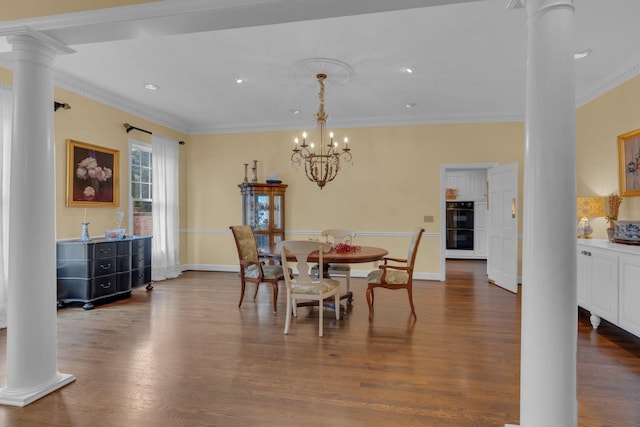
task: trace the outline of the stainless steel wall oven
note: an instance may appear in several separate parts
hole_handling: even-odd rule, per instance
[[[451,201],[446,203],[446,226],[447,230],[446,237],[446,249],[465,250],[474,251],[474,202],[470,201]]]

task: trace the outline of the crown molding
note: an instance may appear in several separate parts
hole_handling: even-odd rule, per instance
[[[627,81],[639,75],[640,73],[640,61],[634,63],[621,72],[610,76],[604,79],[596,85],[586,94],[578,98],[576,104],[577,108],[582,106],[594,100]]]
[[[345,118],[332,120],[332,129],[375,127],[400,126],[439,124],[473,123],[494,122],[517,122],[526,120],[524,112],[505,112],[503,113],[486,113],[454,114],[433,115],[402,117],[393,117],[355,118],[351,119]],[[282,131],[305,128],[298,121],[275,123],[258,123],[247,125],[239,124],[235,126],[220,127],[216,126],[208,127],[191,127],[187,133],[197,135],[273,131]]]

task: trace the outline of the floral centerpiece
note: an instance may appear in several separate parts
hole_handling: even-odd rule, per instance
[[[361,250],[361,247],[357,245],[353,245],[346,243],[339,243],[332,246],[336,253],[350,253],[357,252]]]

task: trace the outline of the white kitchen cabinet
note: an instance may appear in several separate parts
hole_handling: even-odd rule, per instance
[[[486,198],[486,183],[487,177],[486,170],[475,170],[447,170],[445,177],[445,188],[454,188],[458,189],[457,200],[474,200]]]
[[[618,322],[620,327],[640,337],[640,256],[628,255],[624,254],[619,256],[619,291]]]
[[[577,293],[578,305],[589,311],[591,323],[595,330],[599,325],[602,318],[613,324],[634,334],[640,336],[640,275],[640,247],[611,243],[606,240],[594,239],[579,239],[577,246]]]

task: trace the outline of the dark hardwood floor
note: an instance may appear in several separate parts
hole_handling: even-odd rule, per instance
[[[301,308],[288,336],[283,335],[285,298],[282,286],[276,315],[272,311],[271,288],[264,284],[254,302],[250,288],[241,309],[236,308],[240,287],[237,273],[185,272],[179,279],[155,283],[153,292],[137,289],[130,298],[88,311],[72,307],[58,310],[58,371],[75,375],[77,381],[23,408],[0,406],[0,426],[136,426],[306,426],[498,426],[519,421],[520,297],[487,283],[484,261],[447,261],[447,282],[415,281],[414,296],[418,321],[412,323],[405,291],[376,290],[374,321],[368,321],[364,278],[351,281],[356,300],[345,318],[337,321],[329,309],[325,314],[324,338],[317,337],[317,308]],[[640,426],[640,339],[603,322],[598,331],[592,330],[584,312],[578,317],[578,394],[580,426]],[[0,332],[0,383],[5,384],[6,330]]]

